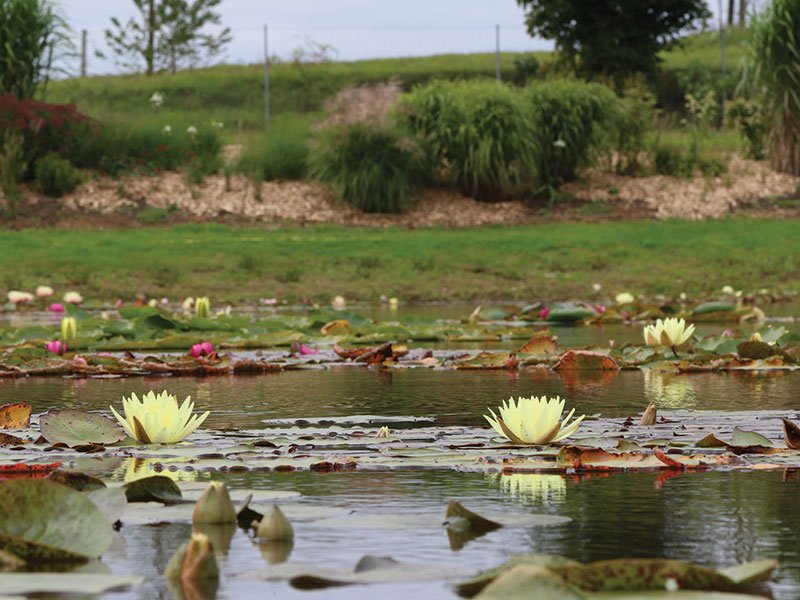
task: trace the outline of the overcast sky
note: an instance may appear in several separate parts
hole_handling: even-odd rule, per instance
[[[524,14],[515,0],[224,0],[219,7],[224,25],[231,28],[234,40],[228,47],[225,60],[231,63],[254,63],[263,59],[262,26],[268,24],[270,54],[286,57],[309,40],[329,45],[336,49],[335,59],[348,60],[364,58],[493,51],[495,44],[495,25],[500,25],[500,43],[503,50],[523,51],[552,48],[551,42],[529,38],[524,30]],[[88,30],[89,50],[89,75],[118,71],[113,62],[94,57],[94,50],[106,50],[103,33],[113,15],[124,21],[137,13],[133,0],[60,0],[61,9],[79,41],[80,29]]]

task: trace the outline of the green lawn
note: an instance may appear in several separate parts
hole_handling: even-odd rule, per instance
[[[290,300],[328,300],[335,294],[374,303],[381,294],[396,295],[404,301],[512,299],[525,300],[591,297],[591,284],[599,282],[610,295],[620,291],[697,295],[729,284],[748,291],[764,287],[780,290],[796,284],[800,275],[798,221],[733,219],[701,222],[626,222],[591,224],[573,223],[467,229],[362,229],[338,227],[238,228],[220,225],[196,225],[118,230],[29,230],[0,232],[0,264],[4,287],[30,290],[40,284],[79,289],[88,299],[131,299],[136,293],[177,299],[187,295],[208,295],[216,302],[244,302],[272,296]]]

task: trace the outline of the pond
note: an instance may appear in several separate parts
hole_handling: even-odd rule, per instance
[[[491,568],[515,554],[538,553],[561,554],[580,561],[622,557],[669,557],[719,567],[762,558],[778,558],[780,565],[771,585],[775,598],[788,600],[800,596],[800,503],[800,478],[795,468],[765,471],[747,470],[681,474],[633,473],[579,477],[550,474],[465,473],[448,471],[356,471],[344,473],[204,472],[183,473],[187,480],[223,479],[232,489],[292,491],[302,495],[286,505],[337,511],[349,515],[378,515],[390,522],[396,517],[430,516],[425,527],[344,526],[322,520],[295,519],[295,540],[289,561],[348,570],[366,554],[386,556],[411,564],[439,565],[471,572]],[[485,409],[512,395],[560,395],[581,412],[619,418],[640,413],[650,401],[664,410],[766,411],[784,410],[790,419],[799,416],[800,372],[703,373],[678,375],[651,371],[591,372],[558,374],[546,369],[482,372],[417,369],[392,371],[354,366],[339,366],[324,370],[287,371],[273,375],[204,378],[63,379],[0,380],[0,403],[26,401],[39,413],[55,407],[106,411],[123,396],[166,387],[180,398],[191,394],[199,411],[212,410],[205,428],[261,430],[268,439],[274,419],[289,427],[298,419],[368,415],[433,417],[433,426],[482,426]],[[272,597],[279,598],[456,598],[451,581],[396,583],[305,591],[262,579],[274,557],[241,530],[234,530],[222,561],[218,598]],[[189,535],[192,525],[187,521],[154,526],[123,525],[124,548],[113,547],[101,561],[114,573],[145,576],[143,585],[103,595],[108,598],[170,598],[162,572],[169,557]],[[532,513],[566,517],[572,521],[543,527],[505,527],[453,550],[446,530],[438,525],[451,498],[482,514]],[[99,461],[94,473],[120,481],[125,471]],[[392,428],[412,428],[415,423],[400,421]]]

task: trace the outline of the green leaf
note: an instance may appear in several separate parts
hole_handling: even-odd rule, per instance
[[[67,487],[47,480],[10,480],[0,485],[0,549],[8,551],[29,562],[42,561],[83,561],[100,556],[111,546],[113,531],[98,508],[82,494]],[[7,593],[7,589],[3,584],[0,588]]]
[[[71,409],[66,409],[58,411],[50,411],[40,416],[40,428],[42,434],[50,444],[63,443],[71,447],[89,444],[112,444],[120,441],[125,438],[125,432],[115,421],[99,414]]]
[[[584,600],[584,595],[576,591],[562,580],[558,575],[545,567],[532,565],[520,564],[505,571],[485,587],[475,598],[482,600],[529,600],[535,598],[543,598],[565,600]]]
[[[556,307],[551,309],[545,320],[549,322],[576,322],[589,317],[598,315],[593,310],[583,307]]]
[[[92,595],[101,594],[107,591],[114,590],[129,586],[142,584],[143,577],[126,576],[98,573],[48,573],[36,572],[34,573],[0,573],[0,588],[3,594],[27,595],[42,594]]]
[[[692,311],[692,316],[705,315],[711,313],[736,311],[736,306],[726,302],[714,302],[707,302],[696,306]]]
[[[168,477],[156,475],[136,480],[124,485],[125,494],[128,502],[159,502],[166,505],[182,503],[184,502],[180,489],[174,481]]]
[[[734,428],[730,445],[738,447],[761,446],[772,447],[774,444],[770,439],[756,432],[743,430],[738,427]]]

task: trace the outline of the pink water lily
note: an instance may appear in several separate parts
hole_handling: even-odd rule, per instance
[[[316,355],[320,353],[317,345],[313,349],[309,346],[305,344],[300,344],[298,351],[302,355]]]
[[[197,358],[203,356],[207,356],[213,353],[214,349],[212,343],[208,342],[203,342],[192,345],[190,352],[191,356]]]
[[[67,344],[59,340],[53,340],[55,341],[50,341],[45,344],[45,349],[48,351],[58,355],[63,355],[67,350]]]
[[[549,307],[545,307],[540,310],[539,315],[539,319],[542,320],[546,320],[550,312],[550,308]]]
[[[59,303],[51,303],[48,309],[51,312],[57,313],[61,313],[65,311],[65,308],[63,304]]]

